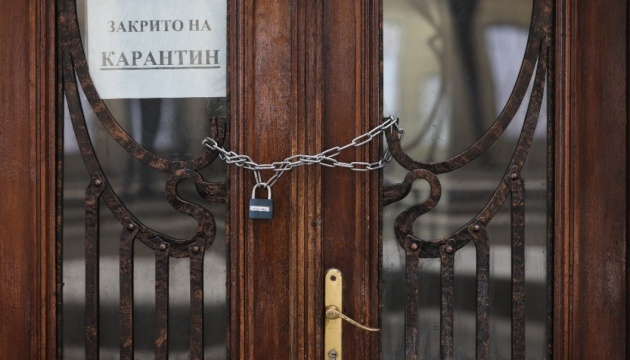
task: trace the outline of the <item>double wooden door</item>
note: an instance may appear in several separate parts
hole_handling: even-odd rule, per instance
[[[546,48],[546,70],[546,88],[554,149],[548,160],[553,165],[549,184],[552,258],[548,265],[551,294],[546,325],[550,326],[549,352],[555,358],[626,358],[628,338],[627,213],[628,5],[622,1],[594,4],[578,1],[536,2],[541,18],[539,49]],[[378,172],[352,172],[337,168],[303,166],[288,173],[273,186],[274,216],[273,221],[248,220],[248,202],[254,182],[250,171],[229,166],[226,181],[213,183],[198,181],[190,170],[207,160],[165,163],[146,156],[122,135],[119,139],[143,162],[174,175],[164,186],[175,186],[184,178],[198,185],[206,198],[222,198],[227,206],[227,325],[226,345],[229,358],[324,358],[324,272],[335,267],[343,273],[344,312],[359,322],[376,327],[381,326],[381,208],[399,189],[385,186]],[[381,33],[382,9],[380,1],[228,1],[228,46],[229,52],[227,118],[212,120],[213,134],[226,134],[225,142],[235,153],[253,154],[260,163],[270,163],[294,154],[313,154],[348,142],[381,122]],[[80,39],[68,32],[70,1],[3,3],[6,19],[2,26],[2,128],[3,210],[6,225],[1,229],[2,315],[0,358],[53,358],[63,350],[63,255],[61,248],[62,137],[63,95],[76,111],[81,93],[75,83],[86,84],[78,52]],[[209,244],[201,237],[182,243],[165,241],[131,217],[121,217],[120,258],[126,259],[125,246],[136,238],[155,252],[156,270],[165,249],[189,259],[191,316],[187,322],[192,358],[200,357],[204,347],[195,342],[201,325],[193,310],[203,308],[198,267]],[[383,348],[380,336],[343,325],[344,359],[377,359]],[[120,328],[120,355],[131,357],[134,337],[133,290],[120,286],[120,320],[132,319]],[[106,178],[90,170],[86,198],[115,203]],[[339,154],[338,161],[373,162],[381,155],[380,143],[376,142]],[[175,200],[175,207],[202,220],[199,226],[203,231],[208,212]],[[438,257],[457,250],[458,238],[439,243]],[[445,332],[443,356],[449,357],[457,343]],[[403,241],[407,256],[426,245]],[[484,231],[484,221],[471,223],[470,234]],[[123,260],[119,269],[120,279],[131,275]],[[108,113],[97,101],[92,106],[96,115]],[[417,340],[411,337],[404,346],[416,350]],[[159,335],[155,335],[156,356],[161,357]],[[417,172],[413,174],[431,182],[431,176]],[[449,325],[447,314],[439,325],[444,329]],[[84,87],[85,98],[98,96]],[[90,339],[87,335],[85,353],[90,355]],[[155,327],[165,326],[156,315]],[[84,328],[94,330],[88,319]]]

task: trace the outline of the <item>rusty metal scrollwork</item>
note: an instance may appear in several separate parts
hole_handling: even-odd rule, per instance
[[[543,100],[546,85],[551,77],[549,67],[551,51],[552,3],[546,0],[535,0],[532,19],[525,53],[513,91],[499,116],[485,134],[464,151],[446,160],[438,162],[423,162],[415,160],[405,153],[395,129],[387,134],[387,143],[394,160],[409,172],[402,183],[383,186],[383,204],[386,206],[401,200],[408,194],[414,181],[423,180],[430,184],[430,194],[427,199],[401,212],[395,220],[394,228],[396,238],[405,255],[406,297],[405,320],[405,349],[406,359],[416,359],[418,355],[418,267],[420,258],[440,258],[442,275],[440,351],[443,359],[453,359],[454,253],[472,241],[476,248],[477,258],[477,309],[476,313],[477,333],[476,338],[477,359],[488,359],[490,355],[489,332],[489,241],[486,229],[508,197],[511,196],[512,234],[512,359],[525,359],[525,339],[524,324],[525,320],[524,225],[524,180],[520,175],[531,147]],[[524,100],[533,77],[533,85],[521,134],[511,160],[490,199],[476,215],[457,230],[447,236],[432,240],[424,239],[413,233],[413,223],[420,217],[433,209],[440,200],[442,189],[437,175],[451,172],[468,164],[481,155],[501,136],[514,118],[519,107]],[[400,123],[404,127],[404,118]]]
[[[205,181],[198,171],[212,164],[219,154],[214,151],[205,151],[198,157],[188,160],[170,160],[152,153],[138,143],[117,123],[98,94],[90,77],[78,24],[75,0],[62,0],[60,4],[58,18],[62,86],[69,109],[70,117],[81,155],[91,178],[86,191],[85,241],[86,251],[86,321],[85,325],[86,359],[98,359],[99,328],[98,291],[99,274],[98,269],[98,230],[99,224],[98,203],[103,202],[121,224],[122,232],[120,238],[120,359],[134,359],[133,332],[133,244],[136,239],[155,251],[156,267],[155,356],[159,359],[167,359],[169,257],[190,258],[191,304],[191,320],[190,349],[192,358],[198,359],[203,358],[203,260],[205,251],[211,246],[215,238],[216,226],[212,213],[201,206],[184,200],[178,195],[177,188],[182,181],[191,181],[200,196],[211,202],[226,203],[227,195],[227,183],[214,183]],[[198,223],[196,231],[191,237],[180,239],[174,238],[159,232],[142,223],[123,203],[110,184],[106,174],[100,164],[89,135],[84,112],[80,100],[79,85],[86,96],[95,114],[108,134],[132,157],[153,168],[171,174],[165,185],[166,200],[177,211],[193,218]],[[222,145],[227,136],[227,122],[225,118],[211,118],[210,122],[211,136]]]

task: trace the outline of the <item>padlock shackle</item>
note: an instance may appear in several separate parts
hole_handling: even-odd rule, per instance
[[[255,185],[254,186],[252,190],[252,199],[256,198],[255,197],[255,192],[258,187],[263,187],[267,189],[268,197],[269,201],[270,200],[272,196],[271,193],[271,186],[270,186],[266,183],[259,183]]]

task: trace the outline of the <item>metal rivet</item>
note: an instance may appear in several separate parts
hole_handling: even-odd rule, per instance
[[[135,229],[135,225],[132,223],[131,223],[127,225],[127,229],[129,230],[133,230]]]
[[[192,249],[192,252],[196,254],[200,252],[200,248],[198,246],[194,246]]]
[[[449,247],[448,245],[445,249],[445,251],[449,254],[453,253],[454,249],[453,247],[449,245]]]
[[[102,181],[100,179],[96,179],[94,182],[94,185],[98,187],[100,187],[102,185]]]
[[[336,275],[335,277],[334,275],[330,277],[331,282],[332,281],[336,281],[337,277],[336,279]]]
[[[511,178],[512,180],[516,180],[518,179],[518,175],[517,173],[513,173],[512,175],[511,173]]]
[[[416,243],[412,243],[410,246],[410,248],[411,250],[416,251],[418,248],[418,244]]]
[[[166,250],[167,247],[166,244],[160,244],[159,246],[159,250],[163,251]]]
[[[474,225],[473,227],[473,231],[478,232],[480,231],[481,227],[478,225]]]

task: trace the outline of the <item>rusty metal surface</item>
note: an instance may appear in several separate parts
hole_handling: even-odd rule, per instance
[[[512,93],[504,108],[488,131],[466,150],[446,160],[438,162],[423,162],[415,160],[405,153],[396,130],[387,134],[387,143],[394,159],[408,171],[403,183],[383,186],[383,205],[386,206],[402,199],[409,193],[415,180],[424,180],[430,185],[430,194],[427,199],[402,211],[395,220],[394,228],[397,241],[406,254],[405,272],[406,276],[405,351],[406,359],[416,359],[418,355],[418,285],[418,263],[420,258],[440,258],[442,266],[441,359],[453,358],[452,317],[453,286],[452,258],[456,252],[471,241],[475,244],[477,257],[477,359],[488,359],[490,355],[489,337],[489,242],[486,227],[492,220],[511,193],[512,236],[512,359],[525,359],[525,265],[524,261],[525,229],[524,205],[525,201],[525,179],[520,175],[531,147],[542,104],[548,77],[548,67],[551,50],[551,27],[553,4],[548,0],[534,0],[532,20],[524,58]],[[475,216],[453,233],[437,239],[422,239],[413,232],[413,222],[434,208],[440,200],[442,190],[437,175],[453,171],[466,165],[480,156],[501,136],[512,121],[519,107],[527,100],[527,110],[520,137],[515,150],[505,172],[504,178],[497,179],[497,188],[483,208]],[[527,89],[534,78],[530,98],[526,99]]]
[[[512,359],[525,359],[525,191],[523,178],[519,176],[510,175],[506,178],[511,190],[511,198],[512,258],[512,322],[511,326],[512,330]]]
[[[418,307],[417,305],[419,298],[418,276],[419,264],[416,254],[412,253],[406,255],[406,308],[405,337],[405,349],[406,359],[411,360],[416,360],[418,356],[417,340],[418,336]]]
[[[126,221],[123,226],[120,242],[120,264],[119,268],[120,274],[119,280],[120,294],[120,356],[121,360],[130,360],[134,359],[133,335],[133,280],[134,276],[133,271],[133,244],[138,230],[136,225],[132,222]]]
[[[99,203],[105,204],[121,225],[122,231],[120,242],[120,359],[134,359],[133,314],[133,247],[136,239],[154,251],[156,264],[155,285],[156,308],[155,317],[155,359],[168,359],[168,335],[169,257],[190,258],[191,304],[191,358],[203,359],[203,260],[205,252],[213,243],[216,233],[216,225],[212,213],[200,205],[182,199],[178,194],[178,185],[185,181],[192,182],[201,197],[211,202],[226,203],[227,195],[227,184],[206,182],[198,172],[212,163],[219,156],[217,152],[207,150],[197,157],[189,160],[170,160],[150,152],[125,132],[113,117],[98,94],[90,77],[77,19],[75,0],[61,0],[59,6],[58,26],[59,32],[60,71],[63,90],[69,109],[70,118],[83,161],[92,179],[86,193],[86,321],[85,325],[86,359],[98,359],[99,341],[98,327],[99,279],[98,266],[99,262],[98,247]],[[109,183],[107,176],[100,164],[89,136],[84,112],[79,96],[79,85],[85,94],[92,109],[108,134],[133,158],[153,168],[171,174],[165,185],[165,200],[177,211],[193,218],[198,224],[195,233],[187,238],[173,238],[155,230],[139,221],[120,199]],[[210,136],[222,145],[227,135],[227,119],[213,117],[210,121]]]
[[[205,250],[201,244],[194,244],[189,247],[190,255],[190,317],[190,348],[192,360],[202,360],[204,352],[203,343],[203,254]]]
[[[489,334],[489,319],[490,301],[489,297],[490,261],[490,255],[489,238],[484,226],[480,224],[475,224],[469,229],[476,248],[477,259],[476,263],[477,273],[477,302],[476,325],[476,358],[479,360],[486,360],[490,358]]]
[[[164,360],[168,359],[168,317],[169,295],[169,248],[167,243],[160,244],[155,256],[156,264],[156,270],[155,279],[156,283],[155,300],[156,305],[155,318],[155,333],[154,337],[155,357],[158,360]]]
[[[455,258],[454,257],[455,252],[452,244],[448,244],[440,247],[441,273],[441,297],[440,316],[441,320],[440,325],[440,348],[441,358],[451,360],[454,358],[454,342],[453,338],[454,332],[454,300],[455,296],[454,271]]]
[[[88,186],[86,190],[85,203],[85,268],[86,279],[85,286],[85,329],[86,359],[95,360],[99,357],[98,347],[99,343],[98,338],[99,288],[99,226],[99,202],[103,189],[101,180],[94,180]]]

